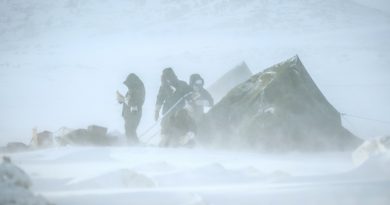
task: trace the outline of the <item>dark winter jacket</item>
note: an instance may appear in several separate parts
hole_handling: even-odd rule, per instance
[[[192,89],[193,94],[192,95],[192,105],[194,109],[195,112],[203,114],[204,110],[204,105],[200,105],[199,103],[196,102],[204,101],[208,102],[208,104],[211,108],[214,104],[214,101],[211,95],[207,90],[203,88],[204,82],[203,78],[198,74],[192,74],[190,78],[190,85]]]
[[[183,99],[187,94],[191,92],[191,88],[186,82],[179,80],[171,68],[168,68],[164,69],[163,74],[161,80],[161,85],[157,96],[156,107],[161,107],[162,105],[162,115],[166,114],[168,110],[172,107],[173,107],[171,112],[174,112],[179,109],[183,108],[185,104],[185,100]]]
[[[138,76],[133,73],[131,73],[123,83],[128,87],[128,91],[126,94],[125,99],[126,103],[123,103],[122,116],[126,117],[129,113],[134,112],[135,107],[140,113],[142,111],[142,107],[144,103],[145,99],[145,90],[143,82],[142,82]]]

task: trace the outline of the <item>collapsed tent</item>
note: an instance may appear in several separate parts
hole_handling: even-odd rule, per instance
[[[245,81],[250,78],[253,74],[252,73],[244,61],[242,63],[236,66],[225,74],[215,82],[207,89],[213,97],[214,98],[214,102],[217,102],[224,96],[233,88],[239,84]]]
[[[298,57],[298,55],[288,60],[273,66],[253,76],[248,80],[235,87],[217,104],[206,114],[208,130],[207,136],[211,136],[216,143],[228,146],[250,146],[257,149],[278,151],[289,150],[328,150],[333,149],[338,150],[354,148],[362,141],[342,126],[340,114],[327,100],[313,81]]]

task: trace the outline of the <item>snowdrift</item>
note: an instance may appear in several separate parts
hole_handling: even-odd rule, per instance
[[[373,178],[377,180],[389,180],[390,178],[390,151],[386,151],[386,152],[376,155],[372,156],[368,159],[362,164],[354,170],[349,173],[350,175],[367,179]]]
[[[30,178],[23,170],[11,163],[10,159],[7,157],[3,157],[3,162],[0,166],[0,204],[9,205],[13,204],[16,205],[48,205],[50,204],[44,197],[34,195],[29,189],[31,187],[32,183]]]
[[[296,56],[285,61],[275,65],[253,76],[248,80],[232,89],[220,102],[211,109],[207,115],[209,132],[213,133],[209,136],[215,136],[216,143],[228,146],[239,145],[253,147],[257,149],[268,150],[339,150],[352,148],[358,145],[361,141],[342,126],[340,114],[327,100],[313,81],[298,57]]]
[[[120,169],[108,173],[86,179],[77,179],[70,181],[67,185],[74,189],[86,188],[93,187],[102,189],[111,188],[148,188],[155,187],[155,182],[148,177],[128,169]]]
[[[245,152],[197,149],[180,149],[149,147],[76,147],[69,146],[42,150],[36,150],[24,153],[12,153],[12,157],[29,173],[34,184],[34,190],[58,205],[77,204],[111,204],[126,205],[130,204],[145,205],[202,205],[209,204],[218,205],[257,204],[261,203],[270,204],[302,204],[302,200],[307,204],[389,204],[388,189],[390,184],[389,177],[389,158],[385,156],[378,158],[370,158],[364,165],[357,167],[351,162],[350,153],[346,152],[271,154],[255,152]]]
[[[372,157],[376,157],[381,155],[382,154],[386,153],[390,153],[390,136],[381,136],[383,137],[372,138],[374,139],[367,140],[363,143],[352,153],[352,157],[353,161],[356,165],[360,165]]]

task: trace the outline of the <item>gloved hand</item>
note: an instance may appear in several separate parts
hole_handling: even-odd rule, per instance
[[[116,92],[116,96],[118,103],[120,103],[121,104],[125,102],[125,97],[118,91]]]
[[[138,112],[138,107],[136,106],[131,106],[130,108],[130,112]]]

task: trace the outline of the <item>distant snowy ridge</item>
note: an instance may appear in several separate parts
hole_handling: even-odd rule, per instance
[[[386,0],[352,0],[363,5],[386,12],[389,14],[390,14],[390,1]]]
[[[273,29],[292,29],[297,31],[303,28],[316,30],[337,29],[342,29],[346,27],[359,27],[377,22],[389,22],[389,15],[351,1],[330,0],[326,1],[316,0],[282,0],[278,1],[266,0],[245,0],[231,1],[216,0],[204,1],[194,0],[178,1],[172,0],[166,1],[136,0],[138,1],[122,0],[113,2],[101,0],[92,1],[68,0],[51,1],[33,0],[29,1],[19,0],[0,0],[0,35],[12,36],[22,38],[35,36],[53,32],[60,33],[67,31],[71,35],[75,32],[87,33],[91,35],[98,33],[113,33],[124,30],[135,33],[140,31],[149,32],[183,32],[201,30],[214,30],[236,28],[246,32]],[[361,15],[370,16],[359,21]]]

